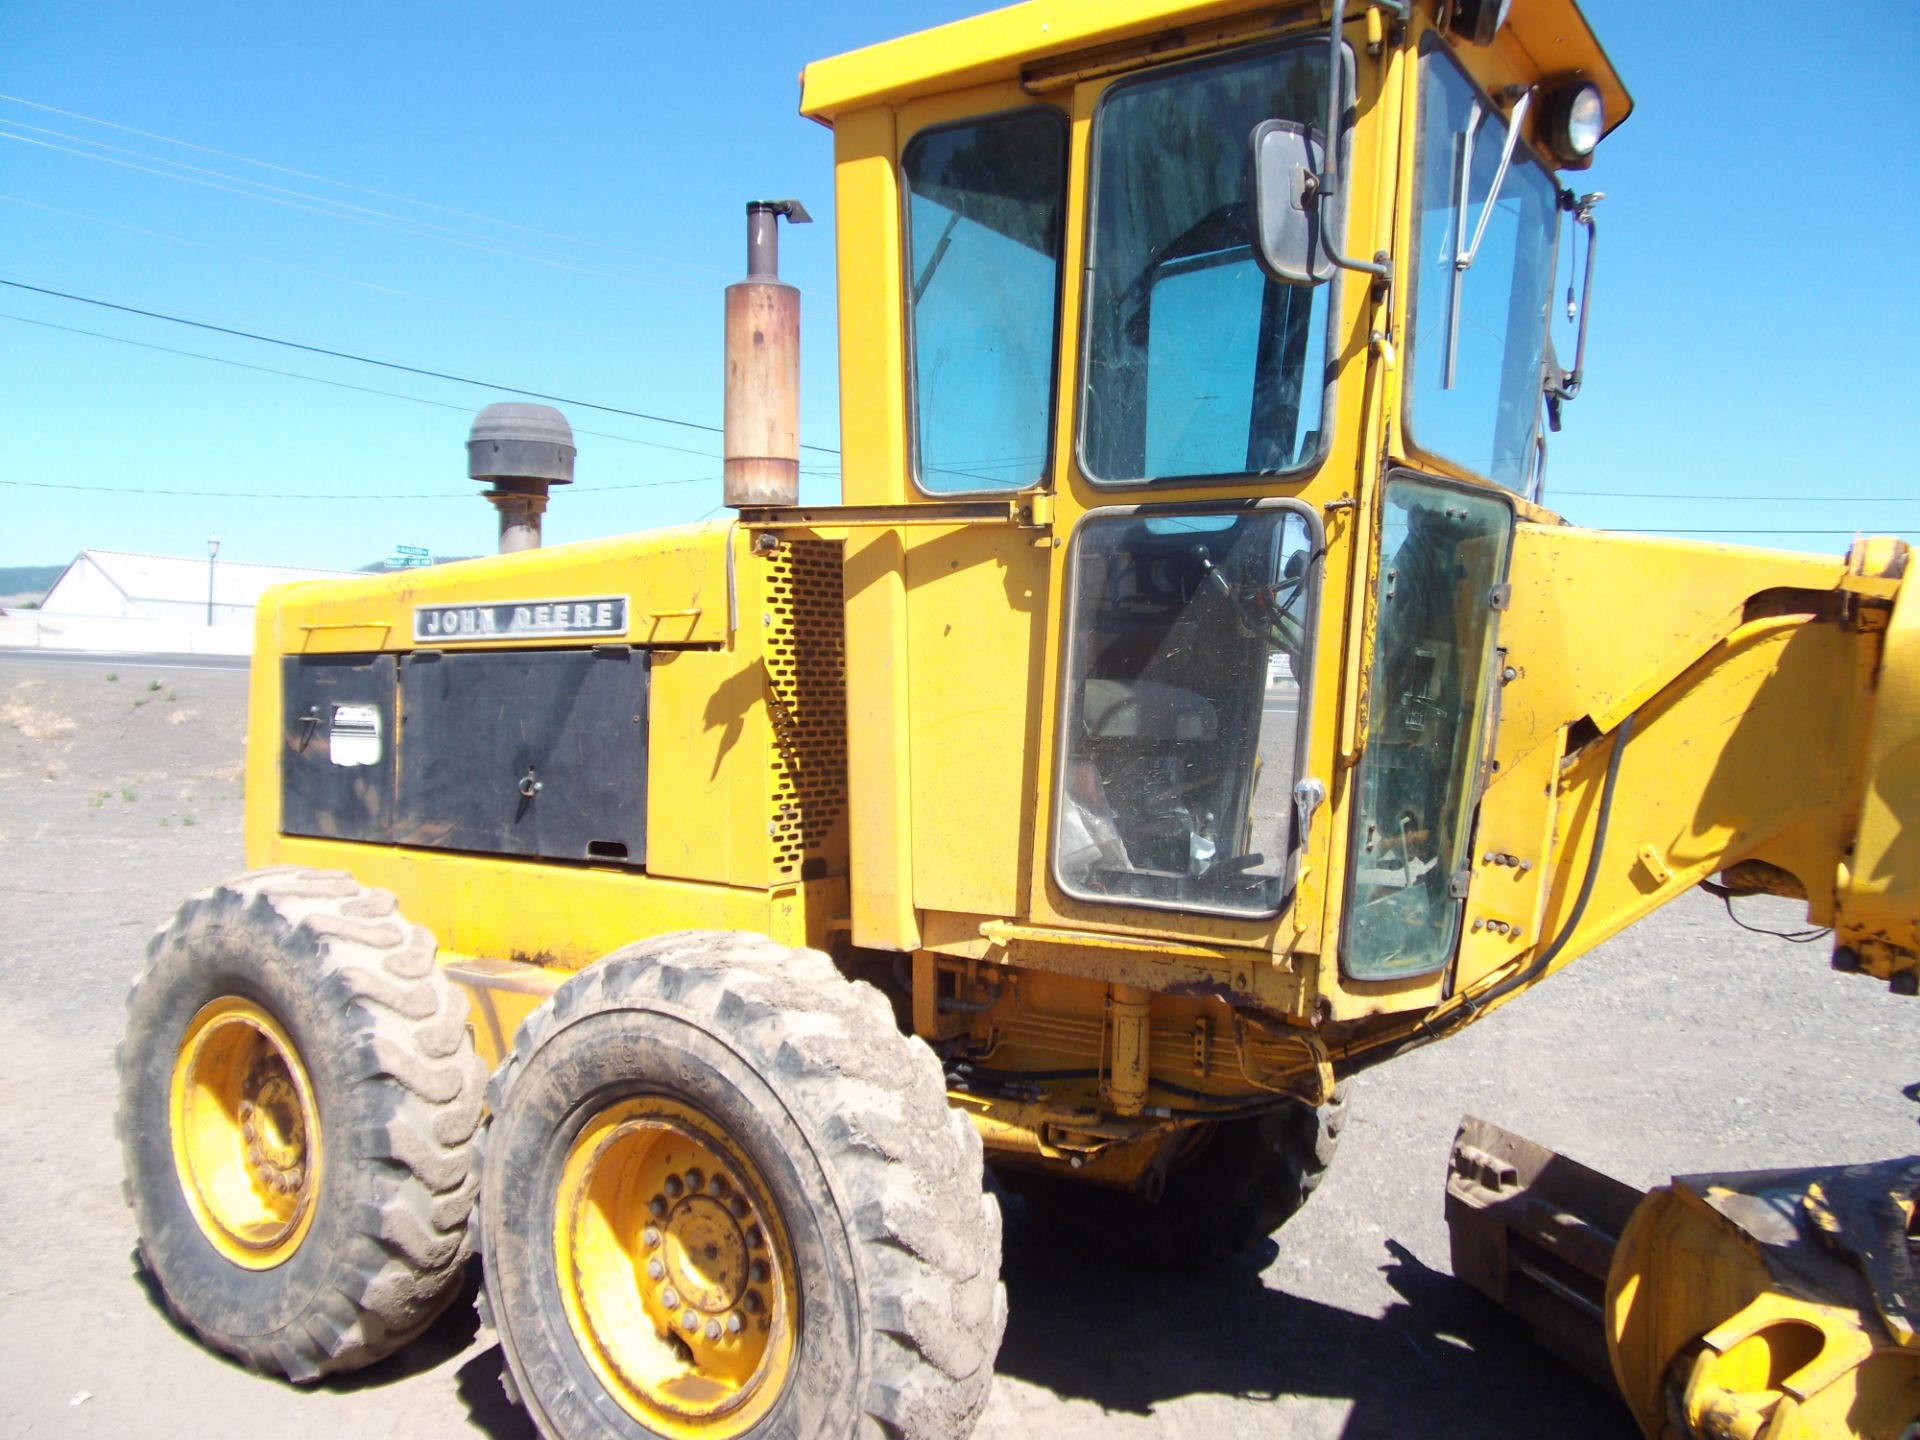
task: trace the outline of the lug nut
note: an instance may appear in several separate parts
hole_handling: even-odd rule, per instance
[[[686,1188],[691,1192],[697,1192],[703,1188],[705,1183],[704,1173],[699,1168],[693,1168],[686,1171],[685,1182]]]
[[[749,1265],[749,1277],[751,1282],[756,1284],[765,1283],[769,1275],[768,1267],[764,1261],[756,1260]]]
[[[762,1301],[757,1292],[749,1291],[743,1297],[742,1306],[749,1313],[758,1314],[762,1306]]]
[[[741,1316],[737,1312],[728,1314],[726,1320],[726,1329],[729,1334],[738,1335],[744,1327],[744,1322]]]
[[[716,1173],[709,1179],[707,1187],[711,1194],[718,1196],[724,1195],[728,1188],[728,1183],[724,1176]]]
[[[665,1274],[664,1262],[660,1258],[656,1257],[647,1263],[647,1273],[650,1280],[657,1282],[663,1279]]]
[[[656,1195],[648,1203],[649,1212],[657,1219],[665,1218],[668,1208],[668,1203],[662,1195]]]
[[[660,1244],[661,1238],[660,1232],[656,1227],[649,1225],[643,1231],[642,1237],[644,1245],[648,1248],[655,1248]]]
[[[718,1320],[708,1320],[705,1329],[706,1338],[710,1341],[718,1340],[721,1334],[721,1327]]]
[[[744,1197],[736,1194],[730,1199],[729,1206],[731,1212],[735,1218],[745,1218],[749,1209],[748,1204]]]
[[[679,1298],[675,1289],[670,1286],[661,1293],[661,1299],[664,1306],[669,1309],[676,1308],[679,1303]]]
[[[759,1225],[754,1225],[748,1228],[746,1239],[750,1247],[757,1249],[764,1247],[764,1237]]]
[[[692,1309],[686,1309],[681,1318],[682,1327],[689,1333],[695,1332],[699,1327],[699,1318]]]
[[[667,1197],[672,1200],[678,1200],[684,1192],[684,1184],[678,1175],[669,1175],[665,1182],[664,1189]]]

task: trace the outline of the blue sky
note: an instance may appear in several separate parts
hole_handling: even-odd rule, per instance
[[[15,0],[1,8],[0,278],[706,425],[720,421],[720,290],[742,268],[742,201],[755,195],[800,196],[821,223],[785,237],[782,271],[805,290],[803,440],[836,443],[830,136],[794,113],[804,62],[955,17],[975,7],[936,0],[844,0],[833,7],[612,5],[136,4]],[[1554,445],[1548,497],[1577,522],[1634,529],[1768,531],[1727,540],[1839,552],[1855,529],[1920,538],[1920,496],[1902,431],[1914,407],[1916,290],[1907,261],[1920,221],[1904,145],[1920,29],[1889,18],[1869,34],[1840,6],[1673,6],[1646,0],[1590,0],[1587,10],[1640,104],[1581,185],[1607,191],[1588,386]],[[62,563],[83,546],[195,554],[218,532],[226,559],[350,567],[414,544],[444,554],[490,550],[492,519],[464,475],[463,441],[472,410],[497,395],[0,287],[0,480],[10,505],[0,564]],[[555,499],[547,534],[556,541],[694,519],[718,505],[717,435],[569,407],[580,442],[579,484]],[[330,497],[273,500],[35,488],[18,484]],[[807,499],[835,497],[830,473],[808,478]],[[217,359],[297,373],[335,386],[216,364]]]

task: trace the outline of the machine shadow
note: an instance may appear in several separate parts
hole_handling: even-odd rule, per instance
[[[343,1393],[395,1384],[436,1368],[467,1349],[480,1331],[476,1302],[481,1282],[480,1260],[476,1257],[468,1262],[459,1286],[445,1310],[420,1336],[380,1362],[357,1371],[325,1377],[316,1387]],[[155,1275],[146,1267],[137,1248],[129,1256],[131,1278],[153,1311],[184,1339],[200,1347],[209,1357],[239,1369],[249,1369],[238,1360],[202,1343],[171,1311]],[[271,1375],[262,1377],[297,1391],[313,1388]]]
[[[1272,1288],[1261,1273],[1278,1252],[1272,1241],[1235,1264],[1196,1274],[1162,1273],[1117,1264],[1029,1221],[1020,1202],[1006,1198],[1005,1278],[1011,1315],[995,1371],[1068,1397],[1090,1400],[1108,1411],[1150,1416],[1160,1404],[1188,1395],[1215,1394],[1253,1401],[1288,1395],[1351,1401],[1345,1437],[1451,1437],[1474,1440],[1493,1434],[1552,1434],[1564,1440],[1626,1440],[1638,1432],[1625,1406],[1537,1347],[1523,1327],[1453,1277],[1425,1266],[1400,1243],[1387,1240],[1386,1279],[1398,1298],[1376,1319]]]

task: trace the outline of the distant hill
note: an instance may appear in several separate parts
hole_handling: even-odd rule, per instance
[[[17,603],[37,602],[67,568],[64,564],[50,565],[0,567],[0,599],[25,598]]]

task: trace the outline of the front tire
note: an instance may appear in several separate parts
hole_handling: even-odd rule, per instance
[[[921,1042],[903,1035],[879,992],[843,978],[826,956],[749,935],[684,932],[632,946],[581,972],[527,1021],[493,1084],[480,1222],[489,1313],[502,1341],[509,1385],[547,1437],[902,1437],[959,1440],[971,1431],[984,1404],[1005,1319],[998,1206],[982,1189],[981,1145],[969,1122],[947,1108],[941,1066]]]
[[[378,1361],[421,1333],[455,1294],[467,1253],[466,1224],[477,1185],[471,1143],[479,1122],[486,1078],[467,1031],[465,999],[439,970],[431,934],[399,917],[392,894],[362,888],[344,873],[290,868],[249,873],[190,899],[154,937],[128,997],[127,1031],[117,1055],[121,1091],[117,1125],[143,1264],[152,1272],[174,1317],[211,1345],[252,1367],[304,1382]]]

